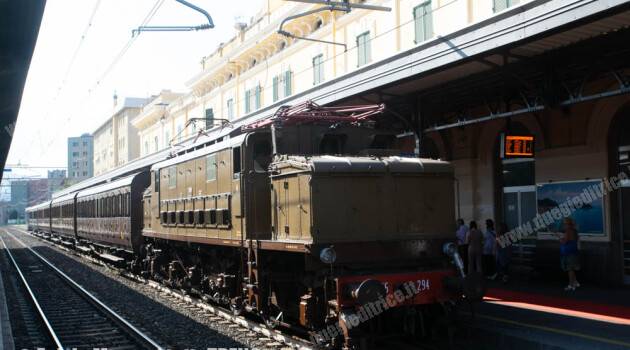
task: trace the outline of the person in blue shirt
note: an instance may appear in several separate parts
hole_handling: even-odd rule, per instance
[[[466,272],[468,269],[468,247],[467,238],[469,230],[468,226],[466,226],[464,220],[460,218],[456,222],[457,228],[455,233],[457,246],[458,246],[458,252],[464,263],[465,269]]]
[[[578,243],[579,236],[573,220],[572,218],[568,217],[563,220],[563,233],[559,234],[560,244],[561,268],[568,273],[569,283],[565,288],[565,291],[573,291],[580,286],[580,285],[576,277],[576,271],[580,270]]]

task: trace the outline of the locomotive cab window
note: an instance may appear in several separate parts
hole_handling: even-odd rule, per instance
[[[253,153],[253,160],[254,170],[259,173],[263,173],[267,172],[270,163],[272,159],[272,148],[270,140],[260,140],[255,143]]]
[[[239,147],[234,147],[232,150],[232,159],[233,175],[233,179],[237,179],[240,177],[241,169],[241,148]]]
[[[345,144],[347,137],[346,135],[327,134],[323,136],[323,137],[320,143],[319,148],[321,154],[326,154],[330,155],[341,154],[343,153]]]
[[[216,180],[217,170],[216,156],[215,154],[211,154],[206,157],[206,181],[212,181]]]
[[[176,187],[177,185],[177,170],[176,166],[173,166],[168,168],[168,181],[169,189],[172,189]]]

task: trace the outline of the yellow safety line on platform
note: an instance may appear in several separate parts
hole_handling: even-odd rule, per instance
[[[603,338],[564,330],[545,326],[541,326],[532,324],[515,321],[498,317],[479,314],[476,314],[475,317],[483,318],[499,322],[501,322],[524,327],[532,328],[549,332],[555,333],[587,339],[599,342],[622,346],[630,348],[630,343],[616,340]]]

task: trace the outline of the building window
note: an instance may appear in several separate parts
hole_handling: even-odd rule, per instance
[[[83,143],[84,148],[85,147],[89,146],[88,145],[88,144],[85,140]]]
[[[284,98],[290,96],[292,92],[292,73],[289,69],[283,73],[274,77],[273,80],[273,102],[277,102],[280,98]]]
[[[227,116],[228,120],[232,120],[234,117],[234,100],[231,98],[227,100]]]
[[[519,3],[519,0],[493,0],[493,9],[494,13],[496,13],[504,10]]]
[[[177,181],[177,170],[176,166],[173,166],[168,169],[168,183],[169,189],[172,189],[176,187]]]
[[[259,109],[261,104],[261,89],[260,85],[255,86],[255,87],[245,91],[245,113],[249,113]]]
[[[157,152],[159,148],[159,140],[157,136],[155,136],[154,139],[154,151]]]
[[[363,66],[371,61],[371,55],[370,40],[369,36],[370,32],[369,31],[364,33],[357,36],[356,40],[358,59],[358,67]]]
[[[178,143],[182,141],[183,133],[183,128],[181,124],[177,126],[177,137]]]
[[[433,37],[432,10],[431,5],[431,1],[427,1],[414,8],[413,12],[415,29],[415,44],[420,43]]]
[[[324,80],[324,67],[323,54],[318,54],[320,55],[315,56],[312,61],[313,65],[313,85],[321,84]]]
[[[83,176],[87,176],[87,171],[83,171]]]
[[[149,145],[148,141],[145,141],[144,146],[145,155],[149,154]]]
[[[206,179],[207,181],[211,181],[216,180],[217,167],[216,160],[216,156],[217,155],[213,154],[212,155],[208,155],[206,158]]]
[[[79,156],[79,152],[73,152],[72,155],[74,157],[78,157]]]
[[[78,142],[72,142],[72,146],[74,147],[78,147]]]
[[[165,133],[164,148],[165,146],[165,148],[170,146],[170,134],[167,130]]]
[[[214,124],[214,113],[212,108],[207,108],[205,111],[205,129],[208,130],[212,128]]]

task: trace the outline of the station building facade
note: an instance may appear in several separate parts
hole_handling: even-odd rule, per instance
[[[237,23],[235,35],[201,60],[201,71],[187,82],[190,91],[183,95],[164,90],[144,108],[134,125],[138,130],[142,155],[153,153],[167,146],[171,140],[174,144],[195,136],[202,129],[255,114],[266,107],[277,104],[314,87],[351,74],[358,69],[388,58],[434,38],[444,35],[491,17],[519,4],[519,0],[393,0],[353,1],[359,3],[387,7],[389,11],[354,9],[350,12],[326,10],[286,21],[281,29],[305,40],[279,34],[280,24],[288,17],[316,9],[321,5],[275,0],[267,0],[258,14],[247,23]],[[205,121],[189,122],[194,119],[205,119]]]
[[[100,175],[110,170],[125,164],[134,159],[139,158],[140,150],[138,132],[132,124],[133,119],[139,114],[142,107],[148,100],[145,98],[125,98],[122,104],[118,105],[116,96],[115,99],[113,114],[106,119],[92,134],[93,140],[93,166],[94,176]]]

